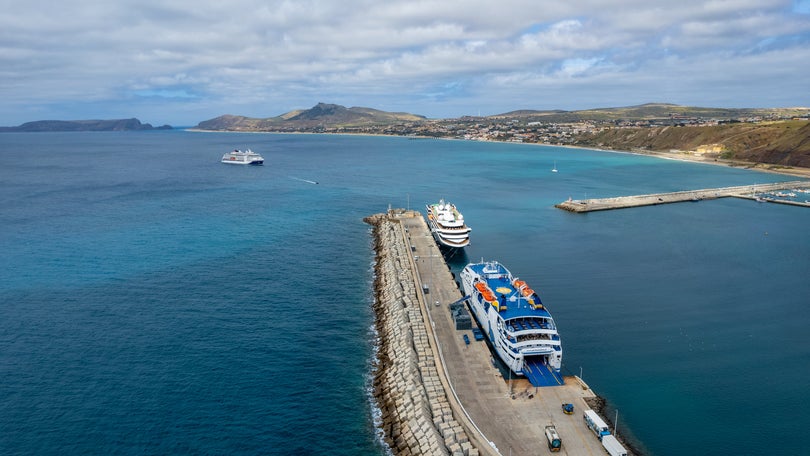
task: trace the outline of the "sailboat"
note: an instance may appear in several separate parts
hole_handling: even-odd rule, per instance
[[[554,165],[551,171],[555,173],[559,172],[558,171],[556,167],[556,162],[555,160]]]

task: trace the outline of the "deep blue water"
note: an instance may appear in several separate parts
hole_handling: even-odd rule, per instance
[[[371,286],[373,254],[369,230],[361,218],[392,206],[420,208],[443,197],[457,204],[474,230],[468,258],[498,259],[541,293],[562,331],[565,373],[578,373],[619,412],[619,433],[628,428],[650,454],[803,454],[803,432],[810,424],[806,387],[810,372],[810,237],[810,209],[727,199],[586,214],[571,214],[551,207],[561,200],[794,180],[784,176],[625,154],[524,145],[351,136],[159,132],[1,134],[0,148],[0,454],[384,454],[374,428],[368,390],[374,342]],[[265,155],[265,167],[225,166],[217,161],[226,150],[249,147]]]

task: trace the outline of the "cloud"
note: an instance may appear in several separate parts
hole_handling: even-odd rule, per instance
[[[502,112],[519,107],[567,109],[657,101],[704,104],[704,94],[718,106],[809,105],[807,81],[810,19],[808,1],[684,0],[672,4],[635,0],[563,2],[508,0],[497,2],[448,0],[334,1],[235,0],[228,2],[178,0],[174,2],[73,0],[55,3],[33,0],[22,2],[4,1],[0,30],[0,126],[43,118],[133,117],[154,123],[190,124],[225,113],[272,116],[293,108],[307,108],[319,101],[389,107],[435,117],[464,115],[481,111]],[[773,88],[775,77],[781,78],[778,86],[795,88],[793,94]],[[728,90],[716,88],[720,80]]]

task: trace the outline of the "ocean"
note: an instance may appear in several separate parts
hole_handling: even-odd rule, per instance
[[[563,343],[563,373],[579,375],[618,412],[618,431],[650,454],[804,454],[803,430],[810,425],[806,387],[810,372],[810,237],[810,209],[729,198],[577,215],[553,208],[564,200],[796,180],[789,176],[628,154],[534,145],[362,136],[174,132],[0,133],[0,454],[295,454],[384,455],[369,386],[374,361],[372,239],[363,217],[394,207],[423,208],[442,197],[456,204],[474,230],[466,258],[499,260],[538,291],[556,319]],[[223,152],[250,148],[266,157],[264,167],[227,166],[218,162]]]

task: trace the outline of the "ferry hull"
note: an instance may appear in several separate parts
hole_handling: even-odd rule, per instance
[[[467,265],[459,275],[472,312],[501,361],[516,375],[525,376],[534,386],[555,386],[563,383],[561,373],[562,349],[555,323],[535,292],[524,285],[514,285],[522,282],[515,278],[502,266],[494,262]],[[525,289],[532,292],[524,294]]]

